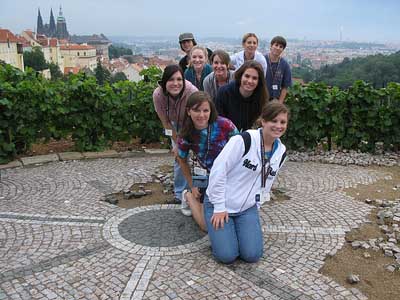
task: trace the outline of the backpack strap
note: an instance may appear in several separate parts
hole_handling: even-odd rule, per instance
[[[279,169],[285,160],[287,156],[287,152],[285,151],[282,156],[281,160],[279,164]]]
[[[243,139],[245,147],[245,150],[243,155],[242,156],[242,157],[246,155],[249,151],[251,144],[251,138],[250,134],[246,131],[242,132],[240,134]]]

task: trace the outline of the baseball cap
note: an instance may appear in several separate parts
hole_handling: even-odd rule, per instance
[[[187,40],[194,40],[194,37],[192,33],[183,33],[179,35],[179,43],[180,43]]]

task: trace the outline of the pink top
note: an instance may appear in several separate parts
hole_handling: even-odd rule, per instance
[[[162,88],[160,86],[155,89],[153,93],[153,101],[155,109],[159,118],[167,123],[172,122],[180,128],[182,127],[184,119],[186,114],[185,109],[188,98],[190,95],[199,90],[190,82],[185,79],[185,89],[181,97],[176,101],[171,97],[164,95]],[[168,103],[169,99],[169,113],[167,113]],[[177,117],[179,113],[179,118]]]

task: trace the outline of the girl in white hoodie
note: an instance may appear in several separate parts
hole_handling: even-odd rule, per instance
[[[261,113],[261,127],[256,130],[249,130],[242,134],[231,138],[215,161],[210,174],[209,183],[204,201],[204,211],[206,223],[214,257],[224,263],[231,263],[238,257],[247,262],[257,262],[263,255],[263,239],[258,209],[263,202],[269,201],[269,194],[274,180],[286,157],[286,149],[279,139],[285,132],[287,127],[289,114],[288,108],[275,100],[266,104]]]

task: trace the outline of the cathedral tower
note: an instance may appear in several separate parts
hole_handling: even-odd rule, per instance
[[[66,21],[63,15],[61,5],[60,6],[59,15],[57,18],[56,32],[57,38],[62,39],[67,39],[69,38],[69,34],[67,30]]]

